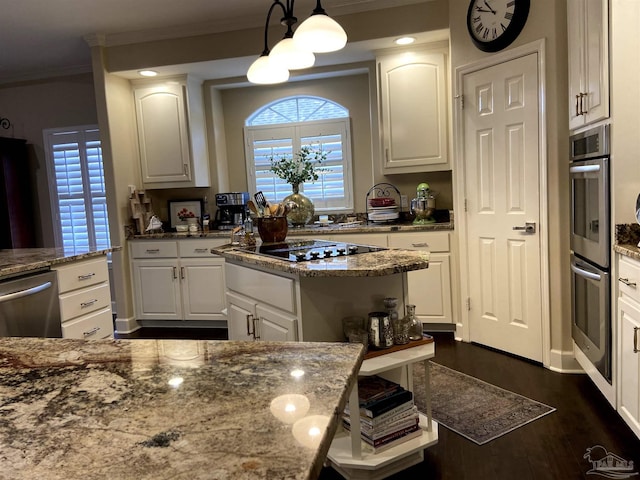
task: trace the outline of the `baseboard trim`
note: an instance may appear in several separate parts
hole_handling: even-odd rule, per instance
[[[573,350],[566,351],[564,350],[552,349],[550,352],[548,369],[556,372],[570,374],[584,374],[585,372],[576,359]]]
[[[115,322],[115,329],[116,333],[129,334],[141,328],[141,326],[134,317],[120,318],[116,317]]]

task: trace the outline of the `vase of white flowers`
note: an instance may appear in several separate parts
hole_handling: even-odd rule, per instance
[[[328,171],[322,166],[322,162],[326,160],[327,153],[320,150],[315,150],[309,146],[303,146],[300,151],[291,156],[283,156],[278,159],[270,158],[271,164],[270,170],[277,176],[291,185],[292,189],[292,194],[283,199],[283,203],[291,202],[297,205],[287,213],[287,220],[294,226],[303,226],[309,222],[313,217],[315,212],[315,208],[312,200],[300,192],[300,185],[306,182],[315,182],[321,173]]]

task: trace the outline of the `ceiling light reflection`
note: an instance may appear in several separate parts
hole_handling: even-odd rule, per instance
[[[318,448],[329,423],[329,417],[322,415],[312,415],[296,421],[292,428],[292,433],[294,437],[302,446],[313,449]]]
[[[310,402],[306,396],[298,394],[284,394],[273,399],[270,405],[270,411],[276,418],[286,424],[292,424],[297,421],[306,416],[310,407]]]
[[[168,382],[169,385],[174,388],[178,388],[184,381],[184,378],[182,377],[172,377]]]
[[[295,369],[291,372],[291,376],[295,378],[301,378],[305,374],[304,370],[300,369]]]

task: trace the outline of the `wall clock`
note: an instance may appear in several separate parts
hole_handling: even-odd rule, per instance
[[[467,16],[467,28],[473,43],[481,50],[487,52],[495,52],[505,48],[515,40],[522,30],[526,22],[530,7],[530,0],[470,0]]]

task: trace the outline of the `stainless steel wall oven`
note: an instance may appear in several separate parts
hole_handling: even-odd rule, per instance
[[[611,383],[611,323],[610,300],[610,205],[609,164],[609,125],[602,125],[570,137],[571,154],[570,159],[571,203],[571,230],[572,314],[572,336],[576,344],[608,382]]]

